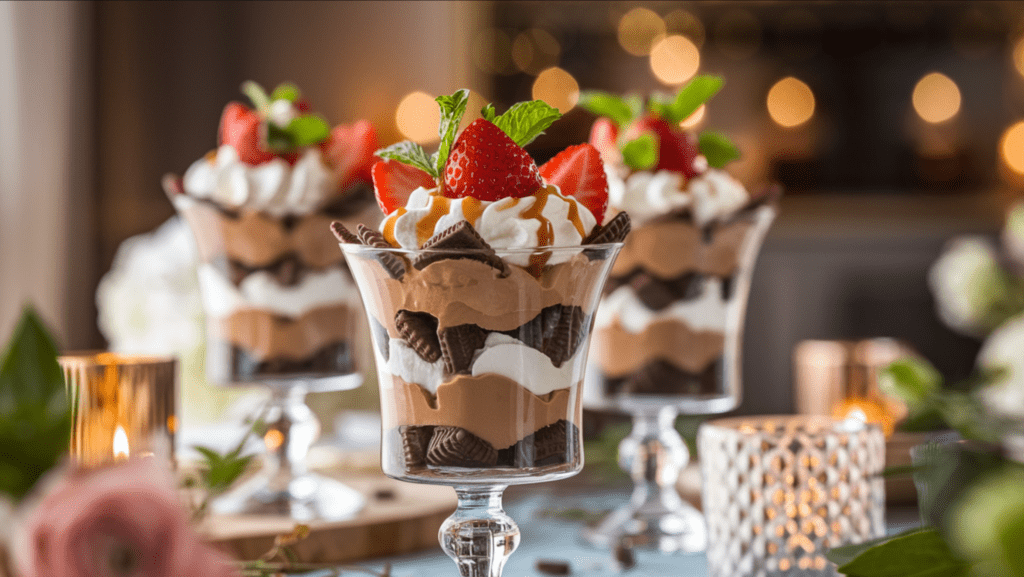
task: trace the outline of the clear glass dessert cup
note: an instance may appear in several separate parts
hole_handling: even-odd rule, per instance
[[[668,215],[634,227],[610,276],[595,325],[588,374],[587,407],[630,413],[634,424],[631,432],[619,445],[619,464],[635,482],[630,500],[583,533],[588,543],[610,549],[622,544],[669,553],[692,553],[706,549],[707,531],[702,515],[679,496],[676,486],[680,473],[689,461],[689,450],[675,427],[676,416],[724,413],[738,406],[741,399],[741,349],[746,305],[753,269],[765,235],[777,212],[771,203],[745,209],[724,222],[699,227],[686,215]]]
[[[163,182],[166,193],[195,236],[199,257],[198,272],[206,322],[206,375],[211,382],[223,385],[262,385],[271,389],[270,401],[254,419],[260,421],[266,450],[261,469],[241,484],[213,500],[212,511],[221,514],[285,515],[297,520],[339,520],[355,516],[365,504],[364,496],[340,482],[309,471],[306,462],[307,451],[320,435],[320,422],[304,400],[309,392],[350,390],[361,385],[363,378],[356,365],[356,345],[365,335],[358,293],[344,260],[338,253],[328,225],[334,220],[364,220],[377,211],[370,188],[350,193],[349,201],[304,215],[274,215],[244,208],[228,210],[214,202],[185,195],[180,178],[168,175]]]
[[[582,387],[591,328],[603,285],[621,244],[610,244],[489,251],[485,249],[430,249],[410,250],[341,244],[362,295],[375,345],[382,409],[382,468],[386,475],[403,481],[454,486],[459,508],[441,527],[438,538],[445,552],[456,561],[463,576],[500,576],[502,567],[519,542],[519,527],[502,509],[502,493],[508,485],[550,481],[574,475],[582,469]]]

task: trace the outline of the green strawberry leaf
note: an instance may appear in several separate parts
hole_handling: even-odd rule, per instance
[[[294,102],[298,100],[300,96],[300,91],[296,85],[292,83],[283,83],[274,88],[270,98],[272,100],[278,100],[282,99]]]
[[[719,168],[740,157],[739,149],[725,136],[719,133],[710,131],[703,131],[698,138],[698,146],[701,154],[705,156],[710,167]]]
[[[263,87],[254,81],[245,81],[241,87],[241,91],[248,96],[256,109],[265,115],[270,110],[271,99],[267,94]]]
[[[520,147],[525,147],[540,135],[555,121],[561,117],[561,112],[540,100],[516,103],[503,114],[494,119],[493,123],[501,129]]]
[[[467,106],[470,91],[466,89],[460,89],[450,96],[440,96],[435,99],[440,109],[440,117],[439,130],[440,142],[438,150],[432,158],[435,168],[435,174],[442,173],[457,131]]]
[[[268,122],[264,124],[266,131],[266,146],[267,150],[277,153],[284,153],[292,150],[296,146],[293,135],[290,131],[271,122]]]
[[[326,121],[317,115],[307,114],[295,118],[290,121],[286,130],[290,135],[294,147],[300,147],[318,144],[326,140],[330,135],[330,126]]]
[[[25,496],[42,476],[65,456],[69,442],[72,417],[72,407],[68,400],[62,371],[57,362],[57,347],[41,320],[31,308],[26,307],[0,360],[0,448],[0,494],[6,494],[16,502]]]
[[[898,535],[880,543],[876,543],[861,552],[856,549],[844,552],[844,548],[833,549],[826,554],[833,562],[841,563],[838,572],[849,577],[965,577],[970,574],[970,565],[954,555],[949,546],[935,529],[920,529]],[[852,561],[847,559],[854,554]]]
[[[703,104],[720,91],[725,82],[721,77],[708,75],[700,75],[695,77],[678,92],[674,99],[668,106],[668,115],[662,116],[671,123],[677,123],[689,117]]]
[[[488,121],[493,123],[496,116],[496,112],[493,104],[489,103],[481,110],[481,114],[484,119]]]
[[[633,170],[646,170],[655,166],[657,162],[657,144],[653,135],[649,134],[645,134],[624,144],[621,149],[623,157],[623,162]]]
[[[416,167],[430,175],[436,179],[440,173],[437,168],[436,160],[428,156],[420,145],[411,141],[403,141],[379,150],[375,153],[378,157],[392,160]]]
[[[607,117],[621,127],[634,118],[634,109],[625,99],[609,93],[597,91],[582,91],[580,95],[578,105],[587,110],[599,116]]]

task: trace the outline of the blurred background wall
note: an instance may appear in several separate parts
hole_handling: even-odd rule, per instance
[[[218,2],[0,2],[0,104],[9,118],[0,122],[0,329],[6,332],[22,300],[36,299],[68,348],[102,347],[92,294],[123,239],[154,229],[174,213],[158,184],[163,173],[179,172],[215,146],[218,114],[247,78],[269,86],[293,80],[332,124],[366,118],[376,125],[385,144],[408,137],[430,144],[436,113],[431,98],[464,86],[473,89],[475,105],[494,100],[499,110],[521,99],[544,98],[567,115],[530,148],[538,163],[587,135],[593,116],[573,106],[579,88],[627,92],[670,91],[696,71],[724,74],[728,84],[694,123],[726,132],[738,142],[745,156],[729,168],[750,187],[781,181],[787,193],[754,277],[746,339],[745,377],[748,413],[791,410],[792,347],[802,339],[889,336],[904,339],[931,359],[951,378],[968,373],[978,344],[953,334],[937,320],[926,283],[927,270],[949,237],[964,232],[994,234],[1009,201],[1024,194],[1024,144],[1007,137],[1024,117],[1024,5],[1018,2]]]

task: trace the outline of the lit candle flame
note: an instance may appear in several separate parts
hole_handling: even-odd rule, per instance
[[[128,439],[124,428],[120,425],[118,425],[113,436],[113,451],[115,461],[123,461],[128,459],[130,452]]]

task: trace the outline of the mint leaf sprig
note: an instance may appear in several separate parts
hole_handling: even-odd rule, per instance
[[[628,95],[623,97],[600,91],[583,91],[580,96],[579,106],[597,115],[609,118],[617,125],[621,133],[632,122],[648,113],[653,114],[674,125],[686,119],[720,91],[724,84],[722,77],[711,75],[697,75],[673,96],[652,95],[646,103],[637,95]],[[647,170],[657,165],[658,142],[650,135],[642,135],[629,141],[621,139],[617,144],[623,156],[623,161],[631,170]],[[740,157],[739,149],[723,134],[711,131],[703,131],[698,137],[698,148],[708,161],[709,167],[720,168]]]
[[[436,180],[440,180],[468,103],[469,89],[462,89],[449,96],[440,96],[435,99],[439,104],[441,120],[439,124],[440,143],[438,149],[435,153],[428,155],[420,145],[411,141],[403,141],[379,150],[375,154],[379,157],[407,164],[424,171]],[[481,116],[486,120],[495,124],[519,146],[524,147],[531,143],[562,115],[557,110],[540,100],[516,103],[503,114],[497,115],[492,104],[486,105],[481,111]]]
[[[301,114],[290,120],[285,128],[268,121],[273,103],[279,100],[285,100],[294,104],[301,98],[301,93],[297,86],[291,83],[281,83],[268,95],[264,88],[254,81],[246,81],[240,89],[246,94],[263,120],[265,131],[264,144],[267,150],[280,154],[292,153],[300,148],[320,144],[330,137],[330,125],[319,115],[308,113]]]

